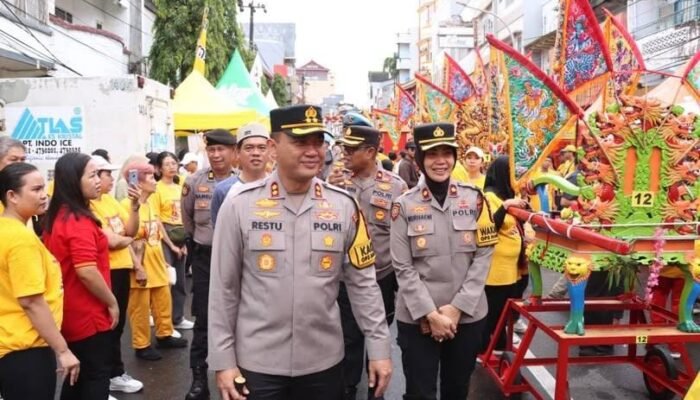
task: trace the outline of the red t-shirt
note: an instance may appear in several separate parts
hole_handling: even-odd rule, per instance
[[[67,342],[73,342],[87,338],[97,333],[110,330],[110,317],[106,306],[86,288],[79,278],[76,269],[87,266],[95,265],[109,287],[111,287],[108,240],[96,223],[87,217],[68,214],[68,210],[64,207],[57,216],[50,233],[44,232],[43,240],[47,248],[55,257],[61,265],[64,289],[64,316],[61,331]]]

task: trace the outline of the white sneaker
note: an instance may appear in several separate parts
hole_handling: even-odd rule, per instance
[[[188,320],[183,318],[183,320],[179,323],[175,325],[174,324],[174,328],[184,330],[189,330],[193,329],[194,325],[194,322]]]
[[[175,330],[173,330],[173,333],[171,335],[172,337],[177,338],[178,338],[178,339],[182,337],[181,333],[179,331]]]
[[[515,333],[517,333],[522,334],[526,332],[528,326],[526,322],[521,318],[514,324],[513,329]]]
[[[517,335],[513,335],[513,345],[517,345],[521,343],[521,340],[519,336]]]
[[[110,379],[110,391],[118,391],[126,393],[134,393],[140,391],[143,387],[143,383],[133,378],[126,373],[125,373],[120,376],[116,377]]]

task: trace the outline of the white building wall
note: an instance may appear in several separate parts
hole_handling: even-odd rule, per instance
[[[73,24],[89,26],[96,29],[98,22],[102,24],[102,29],[117,35],[126,43],[128,43],[129,35],[129,9],[130,5],[129,1],[125,0],[120,1],[116,0],[55,0],[55,6],[69,12],[73,15]],[[115,4],[119,3],[123,5]]]

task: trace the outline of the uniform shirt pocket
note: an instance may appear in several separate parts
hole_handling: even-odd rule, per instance
[[[438,252],[440,245],[437,241],[437,235],[435,235],[435,230],[434,221],[431,219],[419,219],[408,224],[408,234],[410,241],[412,257],[416,258],[417,257],[436,256],[440,252]]]
[[[250,251],[252,262],[255,266],[255,271],[263,275],[277,275],[281,274],[284,268],[284,251],[286,248],[285,232],[252,231],[248,231],[248,247]]]
[[[344,245],[343,240],[343,235],[331,232],[312,232],[311,249],[311,271],[313,275],[328,276],[333,276],[337,274],[343,261],[344,256],[343,249]]]
[[[453,228],[456,234],[453,237],[453,249],[457,252],[472,252],[476,251],[476,238],[477,222],[475,218],[462,215],[453,216],[452,225],[453,223]]]

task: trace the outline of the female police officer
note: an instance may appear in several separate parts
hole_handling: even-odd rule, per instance
[[[484,287],[497,234],[481,192],[476,187],[454,182],[449,178],[455,163],[457,145],[452,124],[438,123],[418,126],[413,130],[417,147],[416,160],[423,175],[418,184],[399,198],[392,207],[391,244],[391,255],[399,286],[396,316],[398,323],[398,343],[402,350],[403,369],[406,379],[406,393],[403,399],[436,399],[437,371],[440,366],[441,399],[465,399],[468,393],[470,376],[473,370],[484,327],[487,308]]]

